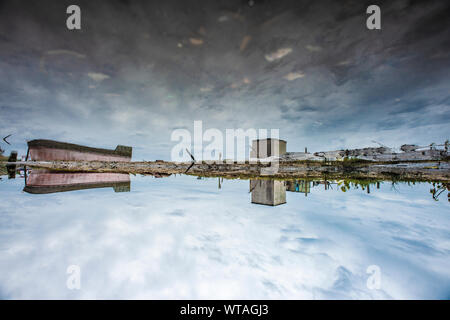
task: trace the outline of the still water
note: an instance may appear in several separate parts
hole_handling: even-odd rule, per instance
[[[340,182],[298,182],[201,179],[189,176],[174,176],[163,178],[121,175],[68,175],[50,176],[31,174],[26,178],[7,179],[4,175],[0,183],[0,298],[5,299],[324,299],[450,299],[450,207],[447,190],[436,188],[434,194],[430,193],[433,185],[383,182],[362,187]],[[74,265],[79,271],[79,290],[67,283],[72,280]]]

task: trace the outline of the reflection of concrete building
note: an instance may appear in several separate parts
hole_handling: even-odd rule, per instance
[[[272,180],[250,180],[250,188],[252,195],[252,203],[259,204],[274,206],[286,203],[286,189],[284,181]]]
[[[94,148],[73,144],[48,140],[33,140],[28,142],[28,147],[27,160],[32,161],[109,161],[126,162],[131,161],[132,151],[132,147],[122,146],[117,146],[115,150],[104,149],[98,148]]]
[[[310,194],[311,185],[310,181],[300,180],[288,180],[290,181],[286,181],[286,190],[292,192],[297,192],[304,193],[306,197],[309,192]]]
[[[266,139],[260,139],[252,141],[252,148],[250,158],[265,158],[275,156],[280,156],[286,153],[286,148],[287,142],[283,140],[270,138]]]
[[[63,192],[87,189],[112,187],[115,192],[130,192],[130,181],[129,174],[117,173],[59,173],[35,170],[33,170],[29,176],[26,176],[24,192],[35,194],[43,194]]]

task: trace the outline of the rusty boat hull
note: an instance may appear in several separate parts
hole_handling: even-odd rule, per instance
[[[130,162],[132,155],[132,148],[130,147],[118,145],[114,150],[98,148],[94,148],[80,145],[50,140],[33,140],[28,142],[28,146],[27,161],[95,161],[118,162]]]

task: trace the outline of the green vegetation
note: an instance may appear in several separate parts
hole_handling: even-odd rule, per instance
[[[8,160],[8,157],[4,156],[4,152],[0,147],[0,162],[3,162]]]
[[[6,163],[5,160],[1,160],[0,165],[0,175],[6,175],[8,174],[7,169],[5,163]]]
[[[6,161],[7,163],[8,157],[3,156],[3,150],[0,149],[0,175],[6,175],[7,173],[7,169],[5,163]]]

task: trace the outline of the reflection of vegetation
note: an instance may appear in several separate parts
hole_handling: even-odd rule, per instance
[[[390,184],[393,191],[397,191],[397,187],[402,184],[413,186],[423,183],[431,184],[433,187],[430,191],[434,200],[438,201],[439,196],[446,191],[449,191],[448,196],[450,196],[450,183],[438,181],[410,180],[398,179],[387,180],[377,179],[334,179],[330,177],[319,179],[315,178],[297,179],[275,178],[265,177],[250,178],[256,180],[264,180],[289,181],[298,183],[311,184],[311,189],[316,188],[322,185],[327,190],[334,190],[333,185],[337,186],[338,190],[345,192],[352,190],[357,190],[359,189],[365,192],[370,193],[374,190],[380,189],[381,184]],[[237,177],[215,176],[217,178],[222,179],[219,185],[219,189],[223,184],[223,178],[230,180],[238,179],[247,180],[248,178],[244,176]],[[205,178],[213,178],[210,176],[202,176]]]
[[[422,183],[425,183],[421,181],[398,181],[364,180],[343,180],[338,182],[341,191],[345,192],[351,189],[358,189],[360,188],[370,193],[371,188],[373,189],[374,185],[378,190],[380,188],[380,184],[387,182],[391,183],[391,187],[393,190],[397,190],[397,186],[402,183],[410,186]],[[434,200],[439,202],[439,198],[444,191],[449,191],[448,196],[450,196],[450,184],[443,182],[428,182],[432,184],[430,191]]]
[[[336,173],[327,171],[315,174],[307,172],[308,173],[300,175],[270,176],[263,176],[258,173],[248,173],[240,171],[235,173],[201,172],[203,173],[191,172],[186,173],[186,175],[193,176],[199,176],[207,178],[223,178],[229,180],[237,179],[242,180],[258,179],[265,180],[273,180],[282,181],[293,180],[316,181],[320,180],[329,181],[337,181],[341,180],[356,181],[370,181],[374,182],[379,181],[390,181],[394,183],[411,183],[415,182],[418,183],[422,182],[427,183],[431,183],[435,181],[440,181],[440,178],[432,179],[419,176],[410,177],[396,173],[389,172],[377,173],[376,178],[372,177],[368,177],[363,173]]]
[[[439,201],[439,197],[442,193],[446,191],[450,191],[450,185],[449,183],[433,182],[432,184],[433,188],[431,189],[430,190],[430,194],[431,192],[433,198],[435,201]],[[449,197],[449,193],[446,195]],[[448,197],[449,201],[450,201],[450,197],[449,199]]]
[[[337,182],[337,184],[342,192],[346,192],[351,189],[360,189],[370,194],[370,190],[379,189],[381,184],[388,181],[374,180],[361,180],[349,179],[347,180],[341,180]],[[433,188],[429,190],[434,200],[437,201],[439,200],[439,196],[446,191],[450,191],[450,184],[443,182],[430,182]],[[409,186],[416,185],[416,181],[390,181],[393,190],[397,190],[397,186],[401,183],[405,183]],[[448,197],[450,194],[448,192]]]
[[[380,187],[380,181],[376,180],[364,180],[350,179],[346,179],[348,180],[342,180],[337,182],[338,186],[340,186],[340,191],[345,192],[351,189],[351,188],[355,189],[359,189],[360,187],[363,191],[367,191],[367,193],[370,193],[370,186],[372,185],[376,187],[378,190]]]

